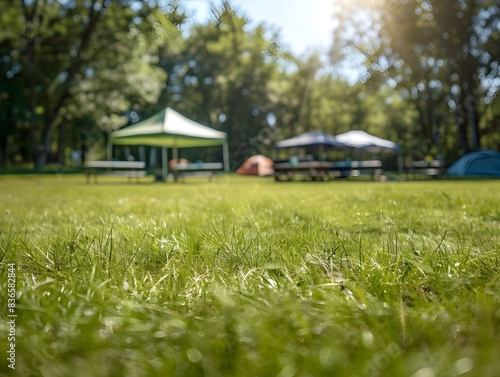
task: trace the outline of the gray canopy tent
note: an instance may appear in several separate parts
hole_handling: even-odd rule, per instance
[[[319,147],[342,148],[346,146],[342,143],[337,141],[335,137],[326,133],[318,131],[310,131],[312,132],[307,132],[292,138],[276,142],[275,146],[279,149],[282,148],[310,147]]]
[[[319,159],[324,159],[324,154],[325,150],[334,149],[344,149],[345,145],[342,143],[337,141],[334,136],[320,131],[310,131],[291,138],[279,141],[275,143],[276,149],[306,148],[313,148],[317,150],[319,154]]]
[[[165,179],[168,173],[167,152],[167,148],[173,148],[174,155],[174,159],[177,159],[177,148],[222,146],[223,150],[223,163],[225,172],[229,172],[229,160],[228,151],[227,134],[203,125],[191,120],[169,107],[167,107],[149,118],[134,125],[112,132],[110,135],[108,146],[108,159],[111,159],[112,149],[112,145],[136,145],[162,147],[162,175]]]

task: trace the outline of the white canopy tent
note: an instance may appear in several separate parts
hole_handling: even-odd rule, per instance
[[[380,138],[372,135],[364,131],[360,130],[352,130],[335,136],[335,141],[342,143],[346,146],[351,148],[360,149],[375,153],[383,151],[398,151],[400,148],[398,144],[392,141]]]
[[[151,117],[134,125],[119,130],[111,133],[108,145],[108,160],[111,156],[111,149],[112,145],[138,145],[162,147],[162,175],[165,179],[168,173],[167,154],[166,148],[173,148],[175,156],[178,148],[216,146],[221,145],[223,148],[223,157],[224,171],[229,172],[229,160],[228,151],[227,134],[223,132],[208,127],[189,119],[171,108],[167,107]]]

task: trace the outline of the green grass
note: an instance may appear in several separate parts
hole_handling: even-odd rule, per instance
[[[26,376],[336,376],[411,376],[415,377],[500,376],[500,181],[475,181],[276,183],[272,180],[231,176],[214,181],[192,178],[181,184],[126,184],[122,178],[86,186],[83,176],[5,176],[0,178],[0,277],[0,353],[7,354],[7,264],[17,263],[16,371],[10,370],[3,355],[0,374]]]

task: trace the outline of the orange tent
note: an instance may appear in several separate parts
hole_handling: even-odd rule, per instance
[[[273,161],[269,158],[263,155],[254,155],[246,160],[236,171],[238,174],[245,175],[271,176],[274,174]]]

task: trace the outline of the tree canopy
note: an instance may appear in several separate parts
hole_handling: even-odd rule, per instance
[[[500,7],[495,0],[468,2],[460,0],[356,0],[332,4],[333,40],[328,62],[320,52],[298,57],[281,47],[280,35],[264,24],[255,24],[228,1],[213,5],[212,17],[201,23],[188,22],[182,1],[98,0],[53,1],[43,0],[0,0],[3,11],[0,18],[0,164],[9,166],[23,162],[40,171],[49,162],[65,163],[71,151],[102,145],[110,131],[138,122],[168,105],[198,121],[229,133],[231,159],[237,164],[253,153],[271,154],[274,141],[312,129],[337,134],[352,129],[362,129],[399,142],[404,146],[404,153],[433,153],[449,159],[461,153],[480,148],[500,148],[500,104],[498,98],[500,59]],[[359,69],[357,79],[344,75],[345,70]]]
[[[423,140],[445,149],[466,152],[487,146],[498,148],[498,103],[497,94],[500,83],[498,79],[500,66],[500,5],[494,0],[469,2],[458,0],[387,0],[371,2],[371,8],[366,9],[366,1],[356,0],[337,10],[341,21],[337,41],[347,42],[348,47],[356,47],[358,52],[364,56],[364,62],[369,80],[378,85],[384,84],[394,88],[411,102],[418,114],[419,136],[416,140]],[[356,40],[341,34],[347,25],[359,31],[371,30],[370,39]],[[352,15],[366,15],[360,19]]]

